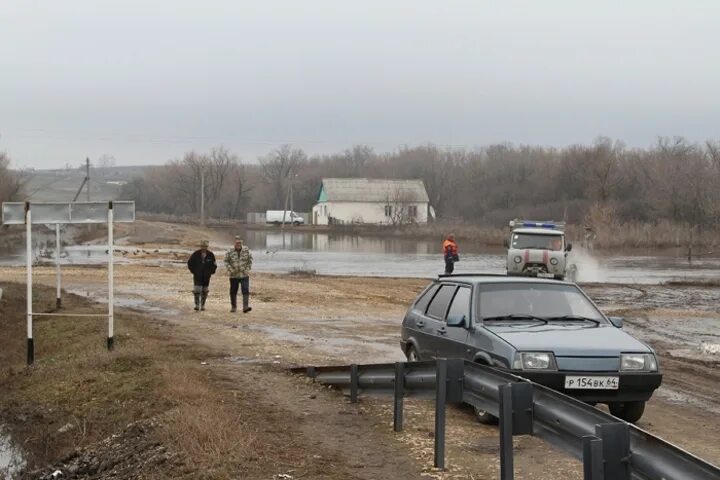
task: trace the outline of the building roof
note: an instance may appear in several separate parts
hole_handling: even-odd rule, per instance
[[[422,180],[400,180],[357,178],[323,178],[319,200],[334,201],[359,202],[416,202],[421,203],[430,201]]]

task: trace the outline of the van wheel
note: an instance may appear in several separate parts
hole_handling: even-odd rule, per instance
[[[416,362],[420,361],[419,356],[415,347],[414,346],[410,346],[406,353],[406,355],[408,362]]]
[[[476,407],[474,409],[476,418],[479,423],[490,425],[498,424],[498,418],[491,414],[486,411]]]
[[[611,414],[628,422],[633,423],[637,422],[642,416],[644,412],[645,405],[645,401],[632,401],[630,402],[613,402],[608,405]]]

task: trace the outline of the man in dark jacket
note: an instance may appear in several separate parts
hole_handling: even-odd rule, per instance
[[[209,242],[203,239],[200,244],[200,249],[193,253],[187,262],[188,268],[193,273],[193,291],[195,303],[194,311],[205,310],[205,305],[209,290],[210,277],[216,272],[217,266],[214,254],[208,250]]]

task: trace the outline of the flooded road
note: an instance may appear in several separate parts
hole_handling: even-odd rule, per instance
[[[247,231],[244,236],[255,257],[255,268],[259,271],[283,273],[293,270],[310,270],[319,274],[385,277],[432,277],[443,271],[444,265],[438,243],[424,240],[336,235],[323,233],[258,231]],[[641,284],[657,284],[669,281],[691,281],[720,279],[720,257],[699,257],[688,263],[685,253],[680,250],[658,252],[654,254],[642,251],[619,254],[590,253],[577,246],[568,256],[569,262],[578,266],[578,282],[593,282]],[[456,273],[470,272],[505,273],[506,261],[504,249],[477,245],[468,242],[460,245],[461,261],[456,264]]]
[[[325,275],[430,278],[445,270],[438,242],[414,239],[387,237],[353,236],[342,234],[263,230],[249,230],[240,233],[254,255],[254,271],[274,273],[300,272],[305,271]],[[688,262],[685,252],[680,249],[659,251],[605,252],[587,252],[577,245],[568,256],[569,263],[577,266],[578,272],[577,281],[630,284],[659,284],[671,281],[697,281],[720,280],[720,256],[699,256]],[[135,245],[132,238],[118,237],[115,249],[116,263],[183,265],[192,250],[180,245],[175,248]],[[456,273],[505,273],[506,260],[504,249],[465,242],[460,244],[460,260],[456,265]],[[107,262],[107,248],[100,239],[89,244],[63,247],[60,256],[60,263],[65,265],[102,264]],[[213,229],[211,247],[221,258],[223,251],[231,247],[234,232],[228,229]],[[54,245],[45,234],[35,246],[34,257],[37,262],[54,263]],[[0,255],[0,265],[19,266],[25,263],[24,252],[3,251]]]

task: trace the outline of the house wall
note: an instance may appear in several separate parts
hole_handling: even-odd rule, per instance
[[[386,215],[385,209],[386,205],[384,202],[331,202],[320,202],[313,207],[312,218],[314,223],[321,225],[328,225],[330,217],[341,223],[385,224],[392,224],[392,218]],[[408,203],[401,205],[405,208],[411,205],[417,207],[417,216],[413,219],[417,223],[427,223],[428,206],[427,202],[422,202],[418,203]],[[396,209],[396,204],[391,206]]]

